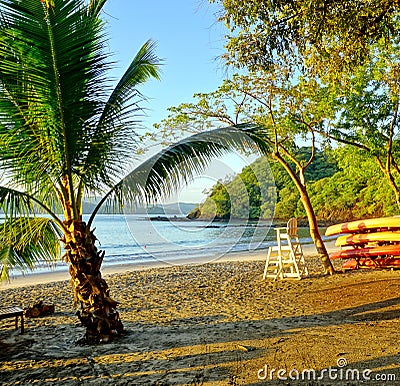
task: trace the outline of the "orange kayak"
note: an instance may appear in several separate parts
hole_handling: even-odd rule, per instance
[[[331,226],[326,229],[325,235],[328,236],[335,235],[343,233],[361,233],[373,230],[400,230],[400,216],[394,216],[392,217],[376,218],[361,220],[338,224]]]

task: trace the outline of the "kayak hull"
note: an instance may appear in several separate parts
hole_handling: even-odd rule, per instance
[[[363,233],[373,230],[385,231],[386,230],[396,231],[396,230],[400,231],[400,216],[392,216],[394,217],[374,218],[349,222],[333,225],[327,228],[325,234],[327,236],[338,235],[344,233]]]
[[[374,258],[386,256],[398,256],[400,259],[400,245],[391,245],[387,246],[376,247],[364,248],[360,248],[344,249],[330,254],[330,259],[337,259],[366,258]]]
[[[335,243],[336,246],[359,245],[364,245],[370,243],[386,243],[400,242],[400,231],[394,231],[393,232],[387,231],[383,231],[381,232],[362,233],[347,235],[339,236]]]

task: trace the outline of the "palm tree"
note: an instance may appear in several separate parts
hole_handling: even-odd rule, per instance
[[[154,54],[154,43],[148,42],[143,45],[116,86],[111,89],[110,81],[105,75],[110,66],[109,57],[105,52],[104,24],[99,15],[106,0],[0,0],[0,167],[2,171],[0,182],[0,207],[5,213],[0,230],[0,258],[1,278],[6,279],[11,268],[33,268],[39,260],[54,261],[61,257],[60,238],[65,250],[64,259],[68,265],[76,302],[79,306],[78,316],[86,330],[86,342],[104,341],[124,331],[117,309],[117,302],[112,299],[107,285],[100,272],[104,254],[96,248],[92,222],[102,204],[110,200],[119,204],[151,201],[163,194],[167,194],[204,167],[210,159],[229,149],[254,147],[252,141],[245,135],[246,129],[225,128],[194,136],[164,150],[133,169],[131,165],[140,142],[136,131],[140,126],[141,109],[138,104],[144,99],[136,88],[151,77],[158,78],[159,61]],[[82,204],[84,196],[89,193],[103,196],[86,224],[82,218]]]

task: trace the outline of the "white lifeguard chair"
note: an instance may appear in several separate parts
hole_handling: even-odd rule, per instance
[[[291,218],[288,222],[286,228],[275,228],[277,241],[277,245],[275,246],[269,247],[263,276],[263,281],[267,278],[273,278],[274,281],[278,279],[291,278],[300,279],[305,276],[309,275],[308,269],[306,265],[302,248],[297,232],[297,218]]]

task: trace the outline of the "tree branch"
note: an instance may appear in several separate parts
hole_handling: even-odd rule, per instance
[[[392,156],[393,138],[394,134],[394,128],[397,120],[399,104],[399,100],[397,98],[396,102],[396,106],[395,106],[393,118],[390,125],[389,135],[387,147],[387,155],[386,168],[390,174],[390,172]]]
[[[353,146],[359,148],[368,152],[372,152],[370,148],[365,145],[361,144],[357,142],[352,142],[351,140],[347,140],[343,138],[339,138],[335,136],[329,134],[322,130],[320,130],[313,128],[313,132],[314,131],[324,137],[330,139],[334,141]],[[345,134],[341,133],[339,134],[343,134],[344,135]]]

